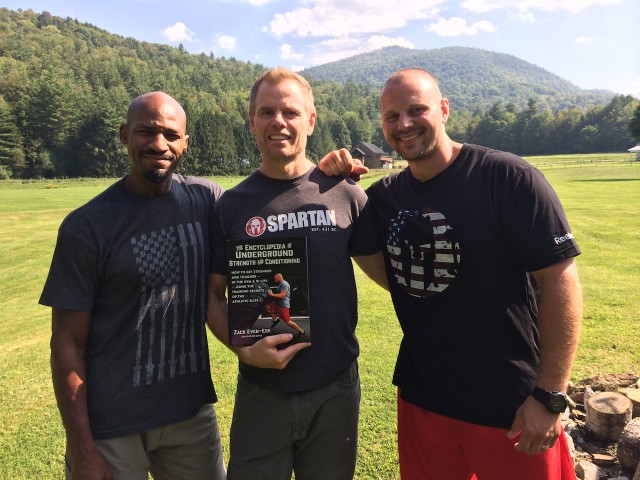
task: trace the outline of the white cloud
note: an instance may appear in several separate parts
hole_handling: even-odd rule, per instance
[[[221,49],[231,51],[231,52],[235,50],[237,43],[235,38],[230,36],[225,35],[221,35],[216,38],[216,45]]]
[[[281,58],[287,60],[301,60],[305,57],[303,54],[295,53],[291,44],[282,44],[279,49]]]
[[[451,0],[385,0],[300,0],[293,9],[274,15],[263,31],[279,38],[290,36],[296,38],[315,37],[323,40],[304,47],[301,41],[292,42],[299,49],[304,49],[305,55],[294,53],[289,42],[281,47],[280,55],[282,59],[300,60],[304,58],[307,66],[316,65],[340,60],[351,56],[376,50],[388,46],[397,45],[409,48],[415,48],[414,44],[402,37],[391,37],[385,34],[407,26],[410,22],[437,18],[441,7]]]
[[[621,3],[624,0],[465,0],[461,5],[461,7],[474,12],[483,13],[494,10],[505,9],[514,9],[522,11],[537,9],[548,11],[559,10],[565,10],[574,13],[584,10],[592,6],[599,5],[603,6]]]
[[[535,18],[532,12],[531,12],[520,11],[515,14],[515,17],[518,21],[526,23],[531,23],[531,24],[535,23]]]
[[[168,27],[162,32],[165,37],[171,41],[174,42],[188,41],[191,42],[195,41],[195,33],[188,29],[186,25],[182,22],[178,22],[173,25]]]
[[[300,37],[341,37],[348,35],[379,33],[389,32],[407,25],[410,21],[427,19],[436,17],[439,11],[439,5],[444,4],[448,0],[412,0],[409,8],[407,0],[308,0],[301,2],[305,7],[295,8],[286,12],[276,14],[270,22],[268,30],[277,37],[288,35],[294,35]]]
[[[576,38],[576,44],[580,45],[592,43],[594,41],[594,37],[588,36],[580,36]]]
[[[437,23],[433,23],[428,27],[428,31],[432,32],[440,36],[447,37],[452,37],[464,35],[470,36],[475,35],[481,31],[492,33],[495,29],[491,23],[487,21],[482,21],[467,25],[466,20],[460,17],[454,17],[449,19],[439,18]]]
[[[231,4],[238,3],[247,3],[251,5],[256,6],[266,5],[274,2],[279,0],[216,0],[220,3],[227,3]]]
[[[366,41],[360,45],[359,49],[361,53],[378,50],[384,47],[391,46],[399,46],[407,48],[415,48],[415,45],[411,42],[407,40],[402,37],[395,37],[395,38],[379,35],[372,36]]]

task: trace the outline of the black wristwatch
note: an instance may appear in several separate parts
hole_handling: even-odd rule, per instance
[[[542,403],[548,411],[555,414],[559,414],[565,411],[568,405],[568,401],[566,395],[558,391],[547,391],[537,387],[535,387],[531,395],[532,397]]]

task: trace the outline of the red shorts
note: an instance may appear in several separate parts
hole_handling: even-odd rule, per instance
[[[401,476],[402,480],[552,480],[575,480],[576,476],[565,436],[561,435],[553,447],[541,454],[532,456],[518,452],[513,448],[518,438],[512,439],[507,438],[508,430],[477,425],[445,417],[428,411],[404,401],[398,396],[397,410],[398,418],[398,445]]]
[[[276,312],[278,317],[286,323],[288,323],[292,320],[290,320],[289,309],[288,307],[283,307],[275,305],[275,310]]]
[[[264,307],[264,311],[271,315],[275,314],[275,315],[286,323],[290,323],[289,307],[284,307],[278,306],[275,301],[267,303]]]

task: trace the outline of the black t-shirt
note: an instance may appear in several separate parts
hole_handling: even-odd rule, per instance
[[[400,387],[402,399],[433,412],[472,423],[504,428],[510,427],[517,409],[533,389],[538,365],[537,307],[530,272],[580,254],[558,198],[540,172],[515,155],[465,144],[455,161],[443,172],[426,182],[417,182],[408,169],[373,184],[367,192],[375,212],[384,248],[388,279],[395,308],[404,333],[393,381]]]
[[[307,239],[311,347],[300,350],[284,370],[258,368],[240,363],[242,374],[265,388],[288,391],[302,391],[322,387],[335,379],[356,360],[359,350],[355,334],[357,319],[357,294],[352,263],[350,255],[367,255],[380,251],[366,193],[352,181],[344,178],[329,178],[315,167],[302,176],[289,180],[272,179],[257,171],[236,186],[226,191],[214,208],[215,216],[211,256],[212,260],[211,272],[227,275],[226,239],[303,237]],[[262,226],[249,235],[250,227],[257,219]],[[332,220],[318,224],[311,219],[328,217]],[[301,215],[310,220],[300,223]]]

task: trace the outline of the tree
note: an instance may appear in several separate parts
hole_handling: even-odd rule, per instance
[[[352,111],[350,111],[345,113],[345,122],[349,130],[351,147],[359,143],[364,142],[368,143],[371,141],[373,134],[373,129],[371,121],[367,117]]]
[[[0,97],[0,178],[9,178],[19,176],[24,170],[26,166],[21,136],[13,115],[7,103]]]
[[[80,114],[82,110],[78,105],[78,97],[75,93],[76,88],[58,72],[57,66],[53,65],[51,70],[45,70],[37,80],[33,82],[28,91],[28,95],[24,98],[21,107],[21,117],[25,142],[39,145],[38,150],[46,149],[48,153],[48,159],[51,163],[54,170],[62,174],[63,166],[70,149],[70,145],[73,139],[80,120]],[[91,106],[85,109],[91,111]]]
[[[45,148],[42,141],[37,139],[28,142],[26,149],[26,157],[27,163],[24,176],[27,178],[52,178],[55,172],[55,168],[51,159],[51,152]]]
[[[330,127],[323,122],[316,119],[316,121],[313,133],[309,138],[307,145],[306,152],[308,158],[315,162],[317,162],[323,158],[329,152],[336,149],[336,145],[331,134]]]
[[[629,131],[632,137],[638,142],[640,142],[640,101],[635,108],[631,119],[629,123]]]
[[[514,129],[516,122],[516,116],[514,108],[511,105],[508,109],[502,106],[499,102],[495,102],[489,111],[485,113],[476,128],[472,139],[476,143],[489,146],[496,149],[508,151],[514,151],[517,147],[514,134]]]
[[[345,122],[341,116],[334,116],[330,123],[330,127],[331,133],[337,147],[338,148],[345,148],[350,149],[352,146],[349,131]]]
[[[556,111],[554,115],[553,122],[549,139],[549,145],[552,152],[559,153],[565,153],[580,152],[581,144],[579,137],[579,133],[584,124],[585,116],[584,111],[575,107]]]
[[[73,156],[64,164],[64,174],[73,177],[120,177],[125,175],[129,167],[127,152],[126,148],[120,143],[118,132],[120,121],[119,116],[110,108],[103,112],[96,113],[85,120],[79,130],[73,143]]]
[[[629,145],[633,143],[633,139],[628,129],[628,126],[633,116],[633,110],[637,101],[631,95],[618,95],[613,98],[609,104],[604,107],[602,114],[597,125],[600,136],[598,144],[598,150],[606,152],[626,150]]]
[[[192,123],[188,153],[183,162],[182,170],[184,174],[201,175],[226,175],[238,173],[238,156],[235,143],[233,119],[221,112],[216,112],[208,108]]]
[[[579,142],[576,149],[578,152],[583,153],[591,152],[595,149],[598,142],[599,134],[598,127],[591,125],[586,125],[580,130],[578,138]]]

